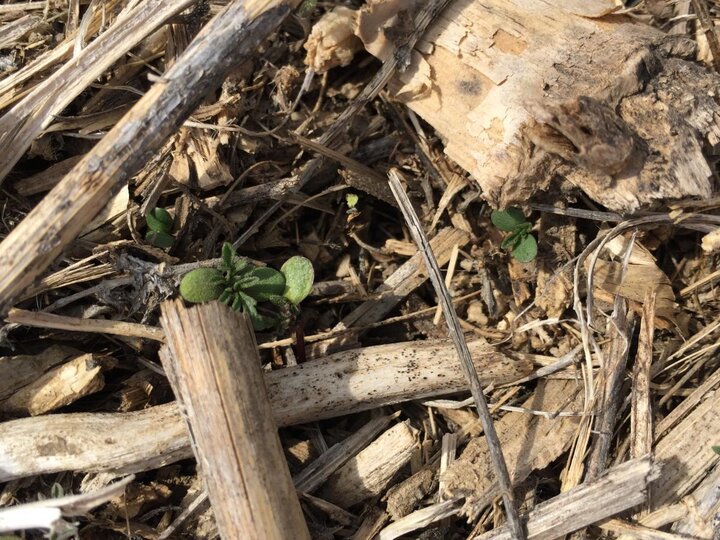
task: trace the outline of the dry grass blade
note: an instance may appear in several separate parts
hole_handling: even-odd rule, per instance
[[[501,490],[509,526],[514,538],[521,540],[525,539],[525,532],[517,514],[512,487],[507,468],[484,394],[461,328],[450,297],[422,226],[402,185],[399,171],[391,169],[388,174],[391,189],[400,207],[414,241],[423,257],[432,283],[438,297],[465,376],[468,381],[487,440],[497,479]]]

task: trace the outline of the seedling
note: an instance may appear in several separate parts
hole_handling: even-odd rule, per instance
[[[712,446],[712,449],[715,453],[720,455],[720,446]]]
[[[526,263],[531,261],[537,256],[537,243],[533,235],[531,234],[532,224],[528,222],[522,212],[516,208],[508,208],[507,210],[501,211],[493,211],[491,217],[492,222],[498,229],[511,233],[502,241],[501,248],[511,251],[513,257],[520,262]]]
[[[159,248],[166,249],[172,247],[175,239],[170,235],[173,225],[173,219],[169,213],[163,208],[157,207],[147,213],[145,217],[148,228],[145,238],[149,243]]]
[[[311,262],[306,258],[299,256],[292,257],[285,262],[280,271],[267,267],[258,267],[251,264],[245,259],[238,257],[231,244],[225,243],[222,249],[222,258],[217,268],[201,268],[191,271],[183,277],[180,286],[180,294],[185,300],[195,303],[217,300],[230,306],[234,309],[247,313],[257,331],[277,327],[297,313],[299,303],[306,298],[311,291],[314,279],[314,270]]]

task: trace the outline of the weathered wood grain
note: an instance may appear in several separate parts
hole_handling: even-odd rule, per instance
[[[161,349],[160,356],[186,421],[192,446],[201,470],[221,537],[277,540],[288,539],[310,539],[273,418],[254,334],[248,317],[216,302],[186,308],[180,299],[162,304],[161,322],[167,337],[167,346]]]
[[[322,359],[267,373],[265,380],[273,408],[273,417],[279,426],[298,424],[375,408],[383,405],[466,390],[467,386],[452,346],[448,341],[403,342],[335,353]],[[94,413],[61,414],[16,420],[0,423],[0,481],[64,470],[134,472],[156,468],[192,455],[185,427],[175,402],[131,413]],[[468,343],[481,379],[487,383],[507,383],[527,375],[532,369],[531,361],[510,359],[484,342]]]

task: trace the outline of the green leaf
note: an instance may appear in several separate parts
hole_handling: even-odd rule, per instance
[[[345,199],[346,197],[346,201],[348,208],[355,208],[355,207],[359,201],[359,197],[357,194],[351,193],[347,193]]]
[[[491,215],[491,222],[499,229],[505,231],[514,231],[519,226],[527,222],[526,218],[518,208],[511,207],[503,211],[493,211]]]
[[[720,454],[720,446],[712,446],[712,450],[717,454]]]
[[[312,289],[314,278],[314,269],[311,261],[304,257],[300,256],[294,256],[287,260],[283,265],[280,270],[285,277],[285,287],[283,295],[294,304],[297,305],[309,295]]]
[[[225,242],[222,247],[222,257],[223,263],[227,269],[234,267],[233,263],[236,257],[235,251],[231,243]]]
[[[170,233],[173,225],[173,219],[165,208],[157,207],[148,212],[145,217],[149,229],[159,233]]]
[[[280,272],[272,268],[266,267],[254,268],[248,272],[237,282],[243,292],[260,302],[268,300],[271,296],[282,295],[285,290],[285,276]]]
[[[250,296],[242,292],[238,292],[238,298],[242,304],[242,311],[248,314],[255,330],[260,331],[276,326],[277,320],[263,315],[257,312],[257,301]]]
[[[537,247],[537,243],[534,237],[530,234],[525,234],[512,252],[513,257],[520,262],[526,263],[532,261],[537,255],[538,248]]]
[[[56,482],[51,486],[51,490],[50,497],[53,498],[59,498],[64,496],[64,489],[62,485]]]
[[[226,274],[226,280],[229,282],[233,282],[239,276],[246,274],[252,267],[245,259],[238,257],[236,251],[229,242],[224,242],[222,249],[221,262],[218,268]]]
[[[174,242],[174,238],[169,234],[165,232],[160,232],[152,230],[148,230],[145,236],[145,240],[152,245],[159,248],[163,249],[167,249],[173,246]]]
[[[515,231],[510,234],[503,240],[501,244],[501,248],[507,250],[511,251],[515,249],[521,241],[524,235],[523,235],[522,231]]]
[[[223,276],[221,272],[214,268],[198,268],[185,275],[181,281],[180,286],[180,293],[183,298],[189,302],[198,303],[209,301],[216,299],[223,293],[225,286]]]

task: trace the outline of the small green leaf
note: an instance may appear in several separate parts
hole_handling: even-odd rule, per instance
[[[59,498],[64,496],[64,489],[62,485],[56,482],[51,486],[51,492],[50,497],[53,498]]]
[[[243,292],[260,302],[268,300],[270,296],[278,295],[282,295],[285,289],[285,276],[280,272],[272,268],[266,267],[254,268],[245,274],[238,282]]]
[[[285,277],[285,283],[284,296],[294,304],[297,305],[309,295],[312,289],[314,278],[314,269],[311,261],[304,257],[300,256],[294,256],[287,260],[283,265],[280,270]]]
[[[180,293],[183,298],[189,302],[198,303],[214,300],[222,295],[225,287],[222,273],[214,268],[198,268],[185,275],[181,281],[180,286]]]
[[[233,263],[236,256],[235,250],[229,242],[225,242],[222,247],[222,259],[224,264],[227,269],[233,267]]]
[[[720,454],[720,446],[712,446],[712,450],[717,454]]]
[[[530,234],[525,234],[512,252],[513,257],[520,262],[526,263],[532,261],[537,255],[538,248],[537,247],[537,243],[534,237]]]
[[[257,303],[256,299],[240,291],[237,298],[241,300],[242,306],[242,311],[248,314],[255,330],[260,331],[276,326],[277,320],[263,315],[257,312]]]
[[[298,14],[300,18],[306,19],[310,17],[315,8],[317,4],[317,0],[304,0],[298,9]]]
[[[157,207],[146,213],[146,221],[149,229],[156,232],[168,233],[172,230],[173,220],[168,211],[161,207]]]
[[[226,289],[222,291],[218,298],[218,301],[224,304],[230,305],[233,301],[234,295],[233,296],[233,291],[226,288]]]
[[[160,232],[152,230],[148,230],[145,236],[145,240],[149,243],[156,247],[163,249],[167,249],[173,246],[174,242],[174,238],[169,234],[165,232]]]
[[[520,231],[515,231],[510,234],[503,240],[501,244],[501,248],[507,250],[511,251],[516,248],[523,238],[524,234]]]
[[[347,193],[345,199],[346,197],[346,201],[348,208],[355,208],[355,207],[359,201],[359,197],[357,194],[351,193]]]
[[[491,215],[491,222],[499,229],[505,231],[514,231],[518,226],[527,222],[526,218],[518,208],[511,207],[503,211],[493,211]]]

